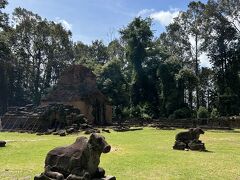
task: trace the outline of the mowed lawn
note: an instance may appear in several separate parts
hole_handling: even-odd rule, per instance
[[[172,149],[175,135],[181,130],[158,130],[151,128],[144,128],[144,130],[131,132],[113,132],[109,134],[103,133],[108,143],[112,146],[112,150],[109,154],[102,154],[100,166],[105,168],[107,174],[116,176],[120,180],[172,179],[221,179],[225,180],[229,179],[240,180],[240,130],[230,131],[207,131],[200,139],[205,143],[206,147],[210,152],[177,151]],[[5,133],[0,133],[0,140],[8,140],[6,148],[0,148],[0,180],[16,180],[14,179],[24,180],[33,179],[34,175],[40,174],[43,170],[45,157],[48,151],[57,146],[62,146],[70,144],[75,141],[76,137],[83,134],[74,135],[63,137],[49,135],[41,136],[37,136],[33,134]]]

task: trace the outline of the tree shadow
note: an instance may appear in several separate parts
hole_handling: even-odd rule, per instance
[[[214,151],[206,150],[202,150],[204,151],[200,151],[198,152],[211,153],[216,153]]]

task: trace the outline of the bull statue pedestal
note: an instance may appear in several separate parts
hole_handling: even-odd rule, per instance
[[[200,134],[204,134],[204,131],[202,129],[198,128],[192,128],[188,130],[190,131],[185,132],[181,132],[177,134],[175,140],[176,140],[174,145],[173,148],[173,149],[178,150],[189,150],[202,151],[206,151],[206,149],[204,143],[201,143],[203,142],[199,140]]]
[[[101,153],[107,153],[111,151],[111,146],[106,142],[104,137],[100,135],[95,134],[91,134],[90,138],[84,137],[80,137],[76,139],[75,143],[69,146],[65,147],[58,147],[50,151],[47,155],[45,161],[45,171],[39,176],[35,176],[34,180],[115,180],[116,178],[112,176],[105,176],[105,169],[98,167],[100,160]]]

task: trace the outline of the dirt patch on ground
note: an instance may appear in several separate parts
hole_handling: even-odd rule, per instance
[[[111,150],[110,152],[113,153],[118,153],[122,151],[122,148],[115,146],[113,147],[112,145]]]

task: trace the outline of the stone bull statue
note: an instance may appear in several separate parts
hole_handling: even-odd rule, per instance
[[[47,155],[45,162],[45,171],[39,176],[35,176],[34,180],[80,180],[103,179],[113,180],[116,179],[115,177],[105,178],[105,170],[99,167],[101,153],[107,153],[111,151],[111,146],[106,142],[104,137],[100,135],[95,134],[91,134],[90,138],[85,137],[81,137],[77,138],[75,142],[71,145],[66,147],[58,147],[50,151]]]
[[[181,132],[176,135],[175,140],[176,140],[174,145],[173,148],[173,149],[182,150],[186,149],[197,150],[204,151],[205,149],[204,143],[202,143],[199,139],[200,135],[205,133],[204,132],[201,128],[192,128],[185,132]]]
[[[181,132],[176,135],[176,138],[175,136],[176,141],[180,141],[185,143],[187,144],[192,141],[195,140],[199,140],[200,134],[204,134],[204,131],[202,129],[198,128],[190,128],[192,129],[188,129],[190,130],[186,132]]]

